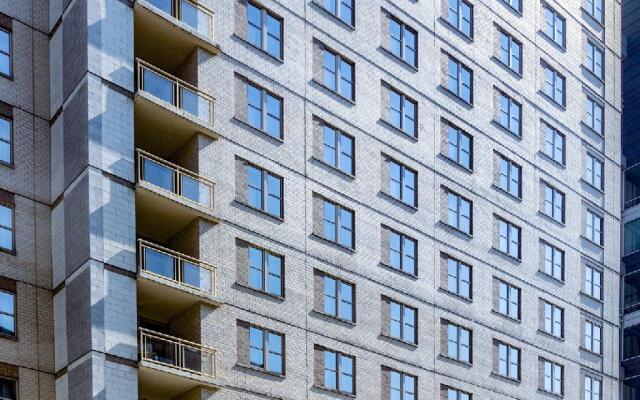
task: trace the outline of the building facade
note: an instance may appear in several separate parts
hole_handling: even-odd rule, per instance
[[[0,309],[0,398],[111,399],[443,399],[620,399],[621,109],[622,6],[618,0],[305,0],[285,1],[261,0],[34,0],[30,2],[0,2],[0,151],[11,156],[0,168]]]

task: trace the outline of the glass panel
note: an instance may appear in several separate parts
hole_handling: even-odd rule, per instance
[[[0,334],[9,335],[15,335],[15,318],[16,317],[3,314],[0,314]]]
[[[183,282],[189,285],[200,289],[204,291],[212,292],[212,272],[209,270],[192,263],[184,261],[182,265],[183,269]]]
[[[148,0],[149,3],[170,15],[173,15],[173,1],[171,0]]]
[[[325,357],[325,361],[324,365],[325,371],[325,378],[324,387],[331,389],[337,389],[337,356],[334,352],[326,351],[324,353]]]
[[[336,210],[336,206],[328,202],[324,202],[323,208],[324,216],[324,238],[332,241],[336,241],[336,225],[337,219]]]
[[[330,52],[325,50],[323,55],[324,77],[324,85],[333,90],[337,90],[337,82],[336,59],[336,55]]]
[[[153,361],[178,367],[176,350],[177,344],[171,342],[163,339],[149,336],[144,336],[144,358]]]
[[[9,142],[11,141],[11,127],[12,125],[10,120],[0,117],[0,140],[3,140]]]
[[[153,160],[145,158],[143,161],[142,179],[159,187],[171,192],[175,192],[175,171]]]
[[[349,137],[345,135],[340,135],[340,168],[344,171],[350,174],[353,174],[353,140]]]
[[[4,313],[13,315],[15,311],[14,308],[15,306],[14,295],[10,293],[6,292],[0,291],[0,313]]]
[[[181,175],[181,195],[206,207],[211,207],[211,201],[212,197],[211,192],[211,187],[200,181],[190,176],[186,175]]]
[[[144,67],[143,72],[143,90],[160,99],[170,104],[175,105],[174,82],[159,74]]]
[[[0,248],[6,249],[9,250],[13,250],[13,233],[11,230],[4,228],[0,228]]]
[[[169,255],[147,247],[144,247],[144,263],[145,261],[144,269],[156,274],[158,274],[173,280],[177,279],[175,267],[175,258]]]
[[[196,93],[196,92],[185,87],[180,87],[182,103],[182,109],[204,121],[210,121],[210,101]]]
[[[247,85],[248,112],[248,123],[255,128],[262,129],[262,94],[261,90],[252,85]]]
[[[268,268],[267,287],[269,292],[278,296],[282,295],[282,261],[281,257],[270,254],[267,255],[268,264]]]
[[[398,57],[402,56],[401,55],[401,25],[395,20],[391,19],[389,27],[390,41],[390,49],[391,53]]]
[[[248,253],[249,263],[248,282],[249,286],[255,289],[264,290],[264,276],[263,255],[263,251],[249,246]]]
[[[187,0],[181,0],[181,20],[198,31],[200,33],[206,36],[210,36],[211,32],[210,24],[211,20],[210,15],[197,8],[195,4]]]
[[[281,57],[281,21],[277,19],[270,15],[267,15],[267,52],[276,57],[279,58]]]
[[[282,373],[282,338],[279,334],[269,333],[268,335],[269,355],[268,366],[270,371],[277,373]]]
[[[257,47],[262,48],[262,10],[249,2],[247,5],[248,33],[248,41],[252,44]]]
[[[260,367],[264,367],[264,339],[262,330],[251,327],[249,330],[250,360],[250,364]]]
[[[352,309],[353,305],[353,298],[352,289],[351,285],[340,282],[340,297],[341,301],[340,306],[340,316],[344,319],[349,320],[353,320],[353,314]]]
[[[271,214],[277,216],[281,216],[282,211],[281,206],[281,179],[272,175],[267,175],[267,207],[266,211]]]
[[[341,208],[340,213],[340,220],[341,224],[340,229],[340,243],[345,246],[352,247],[353,234],[352,225],[352,213],[349,211]]]
[[[183,349],[183,356],[184,358],[183,363],[183,367],[190,370],[198,372],[210,373],[211,372],[203,369],[203,355],[200,349],[191,347],[185,346],[181,349]]]
[[[333,315],[337,315],[336,304],[337,299],[336,286],[336,280],[325,276],[324,281],[324,310],[326,314]]]

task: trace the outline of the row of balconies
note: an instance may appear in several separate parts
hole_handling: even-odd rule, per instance
[[[143,399],[171,399],[203,387],[213,390],[219,388],[216,371],[216,350],[174,334],[172,321],[184,316],[186,311],[203,303],[216,307],[216,267],[170,247],[177,240],[198,243],[199,235],[186,233],[184,229],[199,220],[217,223],[214,211],[214,183],[199,174],[184,167],[185,159],[189,165],[199,165],[197,145],[177,159],[173,156],[198,134],[217,139],[213,128],[214,98],[178,76],[187,64],[197,62],[192,55],[200,48],[217,55],[218,50],[213,41],[214,13],[192,0],[137,0],[134,9],[136,67],[135,122],[136,163],[136,224],[138,236],[138,276],[137,285],[139,332],[139,396]],[[200,330],[199,321],[193,321],[193,330]],[[180,333],[185,334],[183,322]]]

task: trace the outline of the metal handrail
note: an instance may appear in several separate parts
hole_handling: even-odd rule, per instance
[[[217,373],[216,368],[216,350],[207,346],[165,334],[157,332],[144,328],[139,328],[140,338],[139,348],[141,359],[146,361],[180,370],[211,377],[216,377]],[[164,362],[150,356],[146,345],[150,339],[166,343],[174,347],[172,363]],[[187,367],[185,352],[190,349],[198,351],[202,356],[201,360],[210,359],[210,370],[199,370]]]
[[[138,81],[137,90],[142,91],[146,91],[144,87],[144,69],[148,70],[160,75],[171,82],[173,86],[173,102],[171,105],[183,110],[182,94],[181,87],[195,93],[208,101],[209,105],[208,122],[213,123],[213,107],[215,99],[214,97],[202,91],[195,86],[160,69],[141,59],[137,58],[137,79]]]
[[[197,290],[206,291],[201,288],[184,282],[183,269],[182,267],[185,261],[190,264],[209,271],[211,275],[211,288],[209,293],[214,294],[216,293],[216,267],[200,260],[155,244],[142,239],[138,239],[138,253],[139,260],[138,260],[140,269],[156,276],[176,282],[182,285],[197,289]],[[173,258],[174,262],[174,277],[172,278],[149,270],[146,262],[144,248],[148,248]]]
[[[138,181],[146,181],[143,166],[144,159],[147,159],[159,164],[173,171],[173,181],[172,193],[182,197],[189,201],[205,206],[213,210],[214,208],[214,199],[215,183],[197,174],[179,166],[154,155],[143,150],[137,148],[138,177]],[[209,187],[210,194],[208,204],[201,203],[183,195],[182,186],[182,176],[187,176]]]

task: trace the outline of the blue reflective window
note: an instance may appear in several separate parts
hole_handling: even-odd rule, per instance
[[[499,250],[504,253],[514,258],[519,259],[521,254],[520,245],[521,232],[520,228],[515,225],[501,219],[498,219],[499,235]]]
[[[323,129],[323,152],[324,162],[350,175],[354,175],[354,139],[350,136],[334,128],[324,124]]]
[[[283,360],[284,350],[284,339],[282,335],[259,328],[255,327],[249,327],[249,350],[250,364],[255,367],[260,368],[278,374],[282,374],[284,370]]]
[[[452,358],[462,362],[471,363],[471,331],[462,327],[449,323],[447,327],[448,342],[447,351],[447,355]]]
[[[283,258],[268,251],[251,246],[248,246],[248,258],[249,264],[248,283],[250,287],[259,290],[278,296],[283,296]]]
[[[471,267],[468,265],[452,258],[447,258],[447,290],[450,292],[462,297],[469,299],[471,298]]]
[[[468,103],[472,103],[472,97],[473,75],[472,71],[465,66],[460,62],[450,57],[448,61],[448,90],[463,100]]]
[[[472,234],[472,205],[470,201],[463,197],[453,192],[448,192],[447,197],[448,225],[453,227],[467,234]]]
[[[415,240],[405,235],[404,235],[391,230],[388,231],[389,237],[389,258],[390,266],[397,269],[412,275],[416,275],[417,244]]]
[[[499,170],[498,172],[499,176],[499,183],[498,181],[499,188],[517,198],[521,198],[521,167],[514,162],[500,155],[498,164]]]
[[[390,400],[414,400],[416,393],[416,384],[417,378],[402,372],[392,370],[390,372]]]
[[[389,89],[389,103],[390,121],[388,121],[391,125],[401,130],[409,136],[414,137],[417,135],[416,129],[417,111],[417,103],[404,95],[394,90]]]
[[[281,138],[282,134],[282,99],[277,97],[263,89],[257,87],[251,84],[247,84],[247,100],[248,104],[247,115],[247,122],[253,127],[263,131],[273,137],[277,138]]]
[[[543,93],[559,105],[564,106],[565,102],[565,80],[564,76],[559,73],[554,69],[546,65],[543,65],[543,71],[545,79],[543,89]]]
[[[354,66],[352,62],[348,61],[341,56],[326,49],[323,52],[323,82],[325,86],[341,95],[342,96],[351,100],[354,100],[354,88],[353,84],[354,78]]]
[[[566,21],[564,17],[563,17],[553,9],[547,5],[543,5],[544,9],[543,12],[545,20],[545,23],[543,31],[545,35],[559,46],[563,48],[565,47],[565,33]]]
[[[353,241],[354,229],[353,222],[354,216],[353,211],[343,208],[338,205],[325,200],[323,200],[323,237],[328,240],[335,242],[346,247],[353,248],[354,246]]]
[[[282,53],[283,49],[282,42],[283,28],[282,30],[283,23],[282,19],[274,15],[264,8],[259,7],[250,2],[247,5],[247,40],[253,45],[263,50],[269,54],[277,58],[282,58]]]
[[[16,333],[16,319],[15,298],[15,294],[7,291],[0,290],[0,335],[5,335],[14,336]]]
[[[390,52],[397,57],[403,60],[409,64],[415,67],[417,66],[417,35],[416,31],[394,18],[390,18],[389,23],[390,47]]]
[[[349,25],[354,26],[354,17],[353,13],[354,5],[354,0],[324,0],[324,6],[325,10],[336,17],[343,22]]]
[[[14,209],[15,208],[0,204],[0,249],[2,249],[10,251],[14,251]]]
[[[458,128],[451,126],[447,126],[447,154],[448,158],[465,168],[470,169],[472,168],[472,139],[470,135]]]
[[[552,127],[545,124],[545,148],[544,153],[549,157],[558,163],[564,165],[565,163],[565,137],[558,131]]]
[[[389,164],[389,194],[393,197],[403,202],[412,206],[417,206],[417,201],[416,187],[417,185],[417,176],[416,172],[403,165],[390,159]]]
[[[324,286],[324,312],[329,315],[352,322],[354,317],[353,308],[354,303],[353,294],[353,285],[332,277],[324,276],[323,280]]]
[[[410,343],[416,343],[417,339],[416,330],[416,319],[417,313],[414,308],[396,302],[390,301],[389,303],[390,311],[390,336]]]
[[[447,21],[455,28],[467,37],[473,37],[473,8],[469,3],[464,0],[448,0],[449,4]]]
[[[266,212],[271,215],[282,218],[283,214],[282,195],[283,197],[282,182],[282,178],[272,174],[267,171],[252,165],[247,165],[247,203],[251,206]]]
[[[0,162],[11,164],[13,160],[12,153],[12,143],[13,139],[12,134],[12,128],[13,124],[11,120],[4,117],[0,116]]]
[[[501,30],[498,30],[500,48],[499,51],[499,58],[501,62],[515,72],[519,74],[521,73],[522,47],[521,43],[512,36]]]
[[[586,5],[586,9],[589,14],[596,20],[601,23],[603,22],[604,11],[604,0],[587,0]]]

